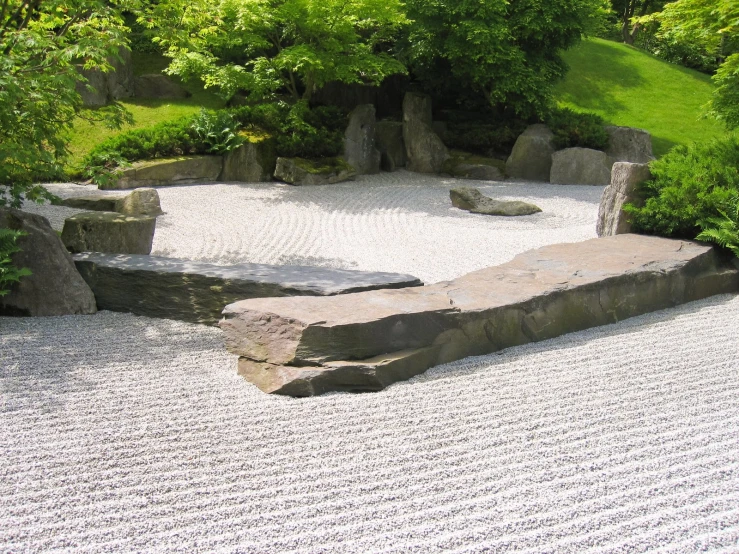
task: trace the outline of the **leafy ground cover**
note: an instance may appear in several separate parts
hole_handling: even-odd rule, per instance
[[[716,120],[701,118],[703,107],[710,99],[713,86],[708,75],[665,62],[635,48],[626,45],[594,38],[586,40],[565,53],[564,57],[570,68],[566,77],[556,88],[555,96],[560,105],[582,111],[586,110],[601,115],[607,123],[644,128],[652,134],[655,154],[660,157],[675,145],[707,141],[725,134],[724,128]]]

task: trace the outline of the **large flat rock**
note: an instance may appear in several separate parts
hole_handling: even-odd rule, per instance
[[[414,287],[423,284],[416,277],[390,273],[367,272],[300,266],[277,266],[248,263],[224,266],[192,261],[143,255],[114,255],[98,253],[84,253],[73,256],[77,268],[94,293],[99,309],[130,312],[140,315],[209,324],[214,324],[220,319],[223,308],[230,303],[249,298],[310,295],[327,296],[386,288]]]
[[[227,348],[241,357],[239,372],[266,392],[303,397],[331,391],[355,391],[378,390],[394,382],[416,375],[435,365],[617,321],[716,294],[739,290],[739,271],[710,247],[694,242],[627,234],[570,244],[557,244],[523,253],[509,263],[471,273],[456,280],[418,288],[373,291],[330,298],[261,298],[242,301],[226,306],[220,326],[224,330]]]

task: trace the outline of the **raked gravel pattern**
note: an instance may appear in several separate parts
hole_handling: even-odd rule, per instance
[[[95,316],[25,319],[0,318],[2,421],[0,428],[0,543],[3,552],[54,552],[432,553],[449,552],[739,552],[739,297],[726,295],[552,340],[437,367],[413,380],[370,395],[335,394],[301,400],[265,395],[236,375],[235,358],[224,351],[217,328],[104,312]]]
[[[297,187],[276,183],[254,184],[218,184],[158,188],[164,215],[158,218],[152,254],[225,264],[241,262],[306,265],[413,274],[428,283],[455,278],[471,271],[509,261],[518,253],[552,243],[581,241],[594,237],[598,205],[603,187],[553,185],[537,183],[499,183],[459,180],[400,171],[359,177],[356,181],[329,186]],[[535,203],[543,209],[542,213],[524,217],[505,218],[471,214],[451,206],[448,189],[455,186],[476,186],[486,195],[502,199],[518,199]],[[61,230],[64,218],[80,211],[56,206],[29,206],[28,209],[49,217],[57,229]],[[49,188],[59,195],[88,194],[96,189],[75,185],[58,185]]]
[[[739,552],[739,297],[725,295],[548,341],[437,367],[412,380],[369,395],[334,394],[302,400],[267,396],[236,375],[236,358],[225,351],[217,328],[105,312],[76,318],[0,318],[0,552],[240,552],[244,553],[629,552]],[[372,270],[409,272],[431,283],[511,259],[516,253],[545,244],[591,239],[601,188],[462,182],[401,172],[328,187],[289,187],[282,185],[210,185],[159,189],[166,215],[159,219],[154,253],[218,262],[302,263]],[[544,208],[543,214],[513,219],[474,216],[449,207],[448,187],[462,184],[478,186],[488,195],[529,200]],[[59,230],[69,209],[42,205],[30,209],[47,215]],[[73,185],[57,185],[59,194],[84,194],[91,190]]]

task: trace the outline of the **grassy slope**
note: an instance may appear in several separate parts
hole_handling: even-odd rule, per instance
[[[223,99],[208,91],[204,91],[197,83],[187,83],[183,85],[192,93],[191,97],[182,100],[128,99],[120,101],[132,114],[134,118],[134,124],[123,129],[131,129],[147,127],[163,121],[171,120],[196,113],[203,107],[208,108],[220,108],[224,106]],[[93,124],[79,119],[75,123],[69,146],[72,155],[69,165],[73,168],[89,150],[101,141],[120,131],[108,129],[99,124]],[[167,65],[167,59],[158,55],[136,54],[134,61],[134,73],[138,75],[143,74],[161,72]]]
[[[710,98],[712,86],[709,76],[665,62],[632,47],[599,39],[590,39],[564,54],[570,70],[565,80],[557,86],[556,97],[561,104],[577,109],[599,113],[608,123],[643,128],[652,133],[655,154],[659,156],[667,152],[674,145],[707,140],[725,133],[723,127],[712,119],[700,119],[702,107]]]

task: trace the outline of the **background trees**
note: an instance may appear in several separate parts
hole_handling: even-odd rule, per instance
[[[117,54],[119,46],[125,43],[124,28],[116,5],[100,0],[0,0],[0,205],[20,206],[22,195],[33,201],[46,193],[43,188],[31,184],[36,180],[58,175],[66,150],[65,132],[69,129],[74,118],[82,112],[82,102],[74,87],[80,79],[78,67],[109,69],[108,57]],[[122,120],[123,112],[114,106],[96,116],[114,123]]]

